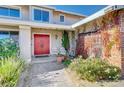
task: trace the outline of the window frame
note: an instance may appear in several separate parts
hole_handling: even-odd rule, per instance
[[[50,14],[50,10],[39,7],[34,7],[34,5],[31,9],[32,13],[31,12],[32,18],[31,16],[32,21],[38,22],[49,23],[50,23]],[[46,22],[42,20],[35,20],[34,17],[34,9],[38,9],[42,11],[45,11],[49,13],[49,21],[47,22]]]
[[[65,15],[64,14],[60,14],[59,17],[59,22],[62,23],[66,22],[65,21]],[[61,16],[64,16],[64,21],[62,22],[60,19]]]
[[[22,14],[21,7],[17,6],[13,6],[1,5],[0,7],[12,9],[17,9],[21,12],[19,12],[20,14],[19,15],[21,16],[17,17],[16,17],[8,15],[9,16],[0,15],[1,18],[9,18],[18,19],[22,19]]]

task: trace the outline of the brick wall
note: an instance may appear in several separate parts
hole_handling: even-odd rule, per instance
[[[121,62],[122,74],[124,77],[124,32],[121,32]]]
[[[77,55],[81,55],[85,58],[90,57],[94,57],[98,56],[102,58],[103,59],[107,59],[110,64],[115,65],[121,68],[122,76],[124,76],[124,11],[119,12],[119,16],[117,17],[119,17],[118,21],[119,19],[119,24],[116,24],[117,22],[115,24],[113,23],[107,25],[105,29],[101,29],[100,31],[97,31],[93,33],[86,33],[82,32],[84,31],[83,27],[84,29],[85,27],[85,32],[89,27],[86,28],[86,25],[81,27],[79,27],[83,29],[80,29],[80,32],[78,36],[77,43],[76,53]],[[120,35],[115,37],[119,37],[116,39],[121,41],[119,42],[121,43],[117,44],[112,45],[112,46],[109,52],[110,52],[110,55],[106,57],[105,54],[105,47],[102,40],[102,32],[104,31],[108,32],[109,36],[109,41],[112,42],[113,40],[113,38],[116,34],[113,32],[118,31]],[[90,24],[88,24],[91,26],[94,26]],[[92,30],[91,27],[90,29]]]
[[[84,57],[82,58],[93,57],[100,57],[100,58],[108,60],[110,63],[111,64],[115,65],[121,68],[121,49],[119,48],[118,47],[115,43],[115,45],[112,45],[112,47],[110,51],[110,54],[107,58],[105,55],[105,51],[106,53],[105,47],[102,40],[102,36],[101,34],[103,33],[99,32],[95,32],[93,33],[81,33],[78,35],[76,53],[77,55],[81,55]],[[114,27],[110,29],[106,29],[109,35],[109,38],[110,42],[113,41],[114,31],[115,29],[116,31],[115,27]],[[123,33],[123,38],[124,38],[124,34]],[[123,44],[124,42],[124,41],[123,39]],[[118,39],[120,38],[119,36]]]
[[[82,58],[93,57],[100,57],[102,53],[101,50],[102,46],[101,45],[101,37],[100,33],[96,32],[92,33],[86,33],[84,34],[82,33],[78,35],[77,46],[76,51],[77,49],[76,53],[77,55],[81,55],[84,57]]]
[[[122,74],[124,78],[124,13],[123,12],[119,15],[121,15],[120,18],[121,18],[120,20],[120,24],[121,38],[121,64]]]

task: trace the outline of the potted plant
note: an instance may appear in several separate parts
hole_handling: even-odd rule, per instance
[[[58,63],[62,63],[63,60],[64,62],[65,56],[60,50],[59,48],[59,51],[57,55],[57,61]]]

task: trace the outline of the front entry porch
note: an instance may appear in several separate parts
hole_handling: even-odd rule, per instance
[[[52,62],[56,62],[57,61],[56,56],[57,55],[51,55],[49,56],[36,56],[32,57],[32,63],[31,61],[32,64],[37,63],[43,63]]]
[[[64,54],[65,52],[64,48],[62,46],[62,40],[63,32],[64,30],[45,29],[41,28],[35,28],[28,26],[19,26],[19,40],[20,50],[22,58],[23,58],[27,61],[25,62],[32,62],[32,64],[35,60],[36,63],[41,62],[41,63],[44,62],[56,61],[56,56],[54,55],[57,55],[59,51],[62,51],[60,52]],[[71,31],[68,31],[70,46],[70,51],[73,47],[75,50],[75,36],[74,38],[75,34]]]

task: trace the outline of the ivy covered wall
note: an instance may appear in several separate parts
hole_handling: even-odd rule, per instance
[[[108,60],[111,64],[118,66],[121,68],[122,68],[124,62],[122,62],[122,58],[124,58],[124,56],[122,52],[122,43],[124,43],[124,36],[122,39],[123,34],[122,27],[124,27],[124,22],[122,25],[122,15],[124,15],[124,10],[117,10],[119,11],[115,11],[108,13],[105,15],[99,18],[81,26],[78,28],[79,32],[77,41],[76,52],[77,56],[80,55],[81,55],[85,58],[90,57],[100,57],[100,58]]]

